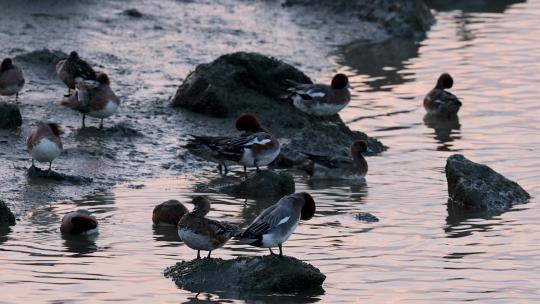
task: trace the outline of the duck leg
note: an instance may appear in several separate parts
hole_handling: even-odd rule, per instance
[[[50,163],[49,161],[49,167],[47,172],[47,176],[50,176],[52,164],[52,160]]]
[[[32,159],[32,164],[31,168],[35,168],[35,163],[33,157]]]
[[[273,256],[277,255],[271,250],[273,249],[269,248],[270,254]]]
[[[279,249],[279,257],[283,257],[282,249],[282,245],[280,244],[278,245]]]
[[[247,167],[246,166],[242,167],[244,168],[244,173],[246,180],[248,176],[247,173]]]
[[[197,259],[198,259],[202,258],[200,256],[200,250],[197,250]]]
[[[210,258],[211,254],[211,252],[210,250],[207,256],[207,258]]]
[[[85,128],[85,115],[83,112],[82,117],[82,128]]]
[[[256,168],[256,172],[259,173],[260,173],[260,168],[259,168],[257,160],[256,161],[255,159],[254,164]]]
[[[101,118],[101,120],[100,124],[99,129],[103,129],[103,118]]]
[[[19,93],[17,91],[16,96],[15,102],[17,103],[18,101],[18,97]]]

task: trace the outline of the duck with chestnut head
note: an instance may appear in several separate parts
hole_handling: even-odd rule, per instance
[[[453,85],[453,79],[449,73],[443,73],[439,77],[435,86],[425,97],[423,103],[424,107],[429,115],[442,118],[451,118],[456,116],[462,104],[458,97],[457,97],[448,91]]]
[[[183,204],[177,200],[172,199],[164,202],[158,205],[153,209],[152,218],[154,225],[171,225],[176,226],[182,217],[190,211],[186,208]]]
[[[328,116],[336,114],[348,105],[351,99],[351,95],[349,90],[351,87],[347,76],[341,73],[335,75],[331,81],[331,85],[321,84],[301,84],[288,80],[287,79],[288,84],[293,85],[288,90],[290,93],[289,97],[292,101],[294,106],[301,111],[314,116]]]
[[[294,232],[301,220],[310,220],[314,215],[316,208],[315,203],[311,195],[305,192],[301,192],[285,196],[275,204],[267,208],[247,227],[243,233],[236,237],[241,243],[252,245],[256,247],[269,248],[271,255],[275,255],[271,248],[274,247],[279,247],[279,257],[283,256],[282,246]]]
[[[18,66],[14,65],[11,58],[4,58],[0,66],[0,95],[9,96],[15,95],[15,101],[18,101],[18,97],[19,93],[22,89],[25,83],[25,79],[22,70]]]
[[[221,247],[232,237],[239,233],[239,228],[235,225],[206,218],[206,216],[209,212],[212,205],[206,197],[198,196],[192,199],[192,204],[194,205],[194,209],[182,217],[178,223],[178,234],[181,240],[190,248],[197,250],[197,259],[200,259],[200,250],[208,251],[208,257],[209,259],[212,251]]]
[[[63,234],[81,234],[85,235],[96,234],[98,231],[98,221],[88,210],[84,209],[80,209],[66,214],[62,219],[61,225],[60,229]]]
[[[259,167],[267,165],[276,159],[280,152],[281,147],[279,142],[269,131],[262,127],[257,118],[254,114],[249,113],[240,115],[236,122],[236,128],[243,133],[234,137],[226,137],[192,136],[186,147],[195,154],[199,155],[208,160],[218,162],[218,168],[221,175],[223,167],[225,176],[228,171],[227,164],[238,164],[244,166],[244,172],[246,172],[246,167],[256,167],[259,172]],[[205,151],[203,153],[194,151]]]
[[[49,164],[48,174],[50,174],[53,160],[59,156],[62,151],[63,147],[60,136],[64,132],[57,123],[46,122],[40,124],[36,130],[27,138],[27,148],[32,157],[32,167],[35,166],[34,160],[41,162],[48,162]]]
[[[363,179],[366,175],[368,171],[368,165],[362,153],[368,152],[368,143],[364,140],[357,140],[352,143],[350,149],[351,157],[338,157],[305,153],[304,153],[308,158],[301,168],[307,172],[312,178],[319,179]]]

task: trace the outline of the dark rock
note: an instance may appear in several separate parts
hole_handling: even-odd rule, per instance
[[[357,220],[363,221],[369,223],[378,222],[379,220],[377,217],[369,213],[363,212],[359,212],[356,216]]]
[[[11,210],[10,209],[6,204],[4,201],[0,200],[0,227],[5,226],[12,226],[16,224],[15,217]]]
[[[180,262],[173,266],[165,269],[165,276],[172,279],[180,288],[194,292],[225,291],[236,291],[240,290],[244,292],[255,291],[280,292],[299,292],[311,290],[320,290],[326,276],[313,266],[292,257],[261,256],[263,257],[239,257],[229,260],[211,258]]]
[[[199,192],[214,192],[225,193],[239,197],[249,197],[253,198],[262,197],[281,197],[295,192],[295,183],[293,177],[290,173],[282,171],[277,172],[270,170],[261,170],[260,172],[248,175],[246,179],[241,179],[229,177],[221,178],[212,181],[208,184],[198,185],[197,190]]]
[[[373,22],[383,27],[389,34],[399,37],[408,37],[423,38],[435,20],[431,12],[423,0],[383,0],[361,1],[337,0],[321,0],[317,1],[305,0],[287,0],[283,6],[298,5],[302,5],[311,10],[315,8],[322,7],[328,9],[337,14],[351,13],[357,15],[360,19]]]
[[[22,124],[22,117],[19,109],[16,105],[12,104],[8,104],[0,103],[0,129],[9,129],[21,126]]]
[[[473,211],[480,211],[494,213],[499,213],[511,207],[513,204],[524,203],[530,199],[530,195],[516,183],[507,179],[487,166],[475,163],[469,160],[462,155],[456,154],[451,156],[447,159],[446,170],[446,175],[448,184],[449,204],[454,204],[453,208],[458,206]]]
[[[58,173],[54,171],[43,170],[39,168],[34,166],[29,168],[27,172],[29,178],[42,178],[54,181],[66,182],[74,184],[88,184],[92,182],[92,178],[77,176],[67,175],[62,173]]]
[[[24,54],[17,55],[14,59],[16,62],[20,61],[36,66],[41,66],[46,67],[50,69],[55,69],[56,65],[59,60],[67,58],[69,55],[61,51],[55,50],[51,50],[44,48],[44,49],[32,51]]]
[[[375,152],[381,152],[386,148],[378,141],[361,132],[351,130],[346,126],[338,115],[326,117],[316,117],[308,115],[298,110],[288,101],[283,98],[286,93],[287,87],[283,80],[290,79],[298,82],[312,83],[310,79],[304,74],[290,65],[276,59],[255,53],[240,52],[221,56],[211,63],[199,65],[186,79],[178,89],[172,100],[173,106],[183,107],[193,111],[216,117],[228,117],[234,119],[241,114],[247,112],[252,112],[256,114],[264,125],[270,129],[283,142],[282,153],[276,163],[281,166],[290,166],[304,162],[305,156],[300,152],[308,152],[319,154],[347,155],[351,143],[358,139],[367,139],[371,150]]]
[[[143,17],[143,14],[138,10],[134,8],[130,8],[132,9],[127,9],[122,12],[121,14],[127,16],[135,18],[139,18]]]
[[[424,0],[429,7],[439,11],[449,11],[460,10],[464,12],[480,12],[501,13],[505,12],[506,9],[518,3],[523,3],[527,0],[456,0]]]

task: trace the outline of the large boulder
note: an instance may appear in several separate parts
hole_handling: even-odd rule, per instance
[[[12,226],[16,224],[15,216],[9,208],[4,201],[0,200],[0,227],[5,226]]]
[[[180,262],[173,266],[167,268],[164,272],[165,276],[171,278],[180,288],[195,292],[226,291],[240,291],[245,292],[254,291],[277,292],[295,292],[320,290],[326,276],[313,266],[292,257],[264,256],[260,257],[240,257],[230,260],[225,260],[217,258],[201,259]]]
[[[0,103],[0,129],[9,129],[18,127],[22,125],[22,117],[19,109],[15,104],[10,104]]]
[[[472,211],[478,211],[492,213],[499,213],[505,211],[514,204],[522,203],[526,202],[530,199],[530,195],[516,183],[506,178],[485,165],[475,163],[469,160],[462,155],[456,154],[449,157],[445,168],[448,185],[449,202],[453,208],[460,207]]]
[[[284,144],[278,161],[279,165],[288,166],[301,163],[306,157],[300,152],[309,152],[319,154],[347,155],[350,144],[355,140],[360,139],[367,140],[372,151],[379,152],[384,151],[384,146],[377,140],[369,137],[364,133],[350,130],[337,115],[326,117],[316,117],[308,115],[298,110],[284,97],[287,92],[287,86],[284,82],[285,79],[306,83],[313,83],[305,74],[288,64],[276,59],[255,53],[238,52],[224,55],[210,63],[199,65],[193,72],[189,74],[172,99],[172,105],[215,117],[226,117],[231,119],[231,125],[234,124],[234,119],[242,113],[249,112],[255,113],[264,125],[277,135]]]
[[[312,9],[325,8],[334,13],[339,14],[353,14],[364,20],[373,22],[384,28],[390,35],[400,37],[406,37],[423,38],[435,20],[430,10],[423,0],[381,0],[361,1],[339,0],[319,0],[315,1],[309,0],[286,0],[284,6],[297,5],[302,5],[311,11]]]

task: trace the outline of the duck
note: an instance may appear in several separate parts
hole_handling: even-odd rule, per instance
[[[242,115],[236,121],[236,129],[243,132],[239,135],[234,137],[215,137],[191,135],[191,138],[186,146],[189,150],[202,150],[206,151],[204,158],[213,161],[218,162],[218,169],[222,175],[226,175],[228,171],[227,164],[234,163],[244,166],[244,171],[247,175],[246,167],[255,167],[258,173],[260,171],[260,167],[268,165],[276,159],[280,152],[281,146],[276,137],[260,124],[256,116],[250,112]],[[222,168],[224,168],[224,173],[222,174]],[[204,154],[199,152],[199,155]]]
[[[49,162],[48,176],[50,174],[53,160],[59,156],[63,149],[62,142],[60,136],[64,132],[58,124],[50,122],[45,122],[40,124],[36,130],[30,134],[30,135],[27,139],[27,147],[28,151],[32,157],[32,167],[35,167],[34,159],[40,162]]]
[[[17,66],[13,64],[12,58],[4,58],[0,66],[0,95],[6,96],[10,96],[15,95],[15,100],[17,103],[19,93],[22,89],[25,83],[24,75],[22,69]]]
[[[60,229],[61,233],[66,234],[80,234],[87,235],[96,234],[98,231],[98,221],[88,210],[84,209],[78,209],[78,210],[65,214],[62,219]]]
[[[329,156],[304,153],[307,157],[307,160],[302,167],[312,178],[329,179],[363,179],[366,175],[368,171],[368,165],[362,153],[368,152],[368,143],[364,140],[357,140],[352,143],[350,148],[351,158],[345,157],[333,157]]]
[[[177,200],[172,199],[164,202],[156,206],[153,210],[152,216],[152,220],[155,225],[170,225],[177,226],[179,221],[184,215],[188,213],[188,209],[180,202]]]
[[[61,105],[62,105],[82,113],[82,127],[85,128],[85,119],[86,115],[101,119],[99,128],[103,129],[103,119],[112,116],[118,109],[120,105],[120,100],[110,87],[110,80],[106,73],[102,72],[97,72],[97,77],[95,81],[91,80],[77,80],[76,88],[74,92],[62,100]]]
[[[227,223],[209,219],[205,217],[209,212],[211,207],[211,202],[205,197],[201,196],[197,196],[192,199],[191,203],[194,205],[194,209],[190,212],[184,215],[177,224],[179,238],[191,249],[197,250],[197,259],[200,259],[200,250],[208,251],[207,258],[210,258],[212,251],[221,247],[231,238],[239,233],[240,229],[238,226]]]
[[[425,97],[423,103],[424,107],[429,115],[446,118],[450,118],[456,116],[462,104],[458,97],[447,91],[447,90],[453,87],[453,79],[451,75],[447,73],[442,73],[439,77],[435,86]]]
[[[282,245],[288,240],[299,224],[300,220],[308,221],[314,216],[316,208],[315,202],[312,196],[306,192],[301,192],[282,197],[277,203],[265,209],[242,233],[235,237],[241,243],[263,248],[269,248],[271,255],[275,255],[271,248],[278,246],[279,250],[279,257],[283,256]]]
[[[76,51],[72,51],[66,59],[63,59],[57,62],[56,69],[57,74],[61,80],[65,83],[68,88],[68,92],[66,96],[69,96],[72,90],[74,90],[78,81],[85,80],[96,80],[97,75],[93,68],[85,61],[81,59]]]
[[[302,84],[289,80],[285,81],[293,87],[288,88],[289,98],[297,109],[308,114],[316,116],[328,116],[336,114],[349,104],[351,96],[349,89],[351,88],[348,78],[345,74],[339,73],[334,75],[330,85],[322,84]]]

